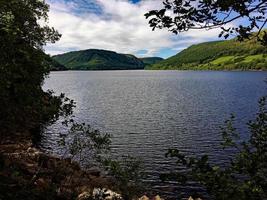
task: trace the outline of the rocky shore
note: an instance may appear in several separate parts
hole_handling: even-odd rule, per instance
[[[21,138],[7,138],[0,141],[0,200],[41,200],[54,199],[65,200],[74,199],[78,200],[107,199],[122,199],[120,194],[111,191],[115,189],[115,180],[111,177],[105,175],[99,170],[91,168],[86,170],[81,168],[78,163],[69,159],[65,159],[45,153],[33,146],[31,139],[25,137]],[[150,198],[144,195],[137,200],[163,200],[159,195]],[[187,200],[197,200],[191,197]]]
[[[0,200],[13,199],[83,199],[87,196],[91,196],[96,188],[112,188],[113,182],[112,178],[103,176],[100,171],[93,169],[85,170],[81,169],[78,163],[73,161],[70,159],[64,159],[51,155],[45,153],[34,147],[30,139],[20,139],[15,141],[12,139],[6,139],[0,142]]]

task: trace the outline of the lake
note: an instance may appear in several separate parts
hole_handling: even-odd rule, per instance
[[[221,137],[220,128],[229,117],[231,113],[235,114],[237,119],[236,126],[242,133],[242,138],[247,139],[246,122],[254,117],[257,111],[257,102],[260,97],[267,94],[267,89],[265,81],[267,77],[267,72],[231,72],[209,71],[149,71],[140,70],[136,71],[74,71],[52,72],[45,82],[44,89],[52,89],[58,94],[62,92],[78,103],[74,113],[78,121],[88,123],[95,129],[112,134],[112,153],[114,157],[127,154],[142,158],[144,162],[144,168],[147,175],[146,182],[153,185],[153,191],[168,196],[174,197],[179,193],[183,193],[185,188],[175,186],[173,183],[163,184],[159,179],[160,173],[173,168],[173,163],[163,157],[167,149],[175,147],[189,155],[198,155],[209,154],[213,163],[223,164],[232,152],[223,153],[220,147]],[[61,154],[61,149],[57,144],[62,127],[60,121],[47,130],[41,143],[43,148],[50,152]]]

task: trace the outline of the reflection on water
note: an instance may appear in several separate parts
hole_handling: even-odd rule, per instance
[[[225,72],[157,71],[68,71],[66,72],[53,72],[47,80],[44,86],[45,89],[52,89],[57,93],[64,93],[78,103],[74,113],[78,121],[90,124],[92,127],[112,134],[112,152],[114,156],[128,154],[142,158],[145,162],[145,170],[148,174],[147,181],[153,184],[155,190],[165,194],[175,195],[174,190],[171,185],[162,184],[158,179],[159,173],[172,168],[172,164],[164,158],[164,154],[168,148],[176,147],[190,155],[210,154],[213,162],[223,163],[227,156],[221,153],[220,145],[220,127],[231,113],[235,113],[238,121],[237,126],[243,133],[243,138],[247,137],[244,123],[253,118],[256,111],[258,98],[267,93],[264,81],[267,76],[267,72]],[[43,148],[54,153],[62,153],[57,145],[58,133],[64,131],[59,122],[49,128],[42,142]]]

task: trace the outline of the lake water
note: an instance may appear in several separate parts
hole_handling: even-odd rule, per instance
[[[174,197],[185,188],[173,186],[173,183],[164,184],[159,181],[159,174],[173,167],[171,162],[163,157],[168,148],[176,147],[189,155],[195,155],[209,154],[213,162],[223,163],[229,154],[222,153],[220,146],[221,137],[220,127],[231,113],[235,113],[237,120],[236,125],[241,132],[243,139],[247,139],[247,133],[245,123],[254,117],[257,110],[257,102],[260,97],[266,94],[267,90],[265,80],[267,76],[267,72],[228,72],[206,71],[141,71],[75,71],[53,72],[45,82],[44,88],[53,90],[58,94],[62,92],[78,103],[74,113],[78,121],[87,123],[103,132],[112,133],[112,154],[116,156],[127,154],[142,158],[144,162],[145,171],[148,175],[146,181],[153,185],[153,191]],[[62,126],[57,123],[49,128],[42,141],[43,148],[54,153],[61,153],[57,143]]]

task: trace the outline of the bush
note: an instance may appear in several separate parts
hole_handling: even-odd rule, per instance
[[[230,148],[234,148],[237,153],[233,159],[229,160],[228,166],[224,167],[221,167],[217,165],[213,165],[209,163],[209,157],[206,155],[200,158],[192,157],[188,157],[184,155],[177,149],[170,149],[166,155],[166,156],[177,160],[177,168],[184,166],[187,170],[168,173],[161,176],[162,180],[172,180],[175,176],[175,180],[183,184],[189,181],[193,181],[202,185],[213,199],[220,200],[237,200],[235,199],[244,200],[252,200],[267,199],[267,120],[266,97],[264,97],[259,100],[259,111],[255,120],[248,123],[248,129],[250,133],[250,137],[248,141],[243,141],[242,143],[238,143],[240,136],[233,124],[234,124],[235,117],[233,116],[225,122],[226,126],[222,130],[222,135],[223,141],[222,145],[223,149]]]
[[[121,158],[116,160],[112,159],[107,159],[103,162],[110,174],[115,178],[117,188],[122,195],[122,198],[125,200],[137,199],[139,194],[140,196],[145,189],[142,180],[144,178],[144,174],[141,172],[142,168],[142,163],[139,159],[129,156],[125,156]]]

